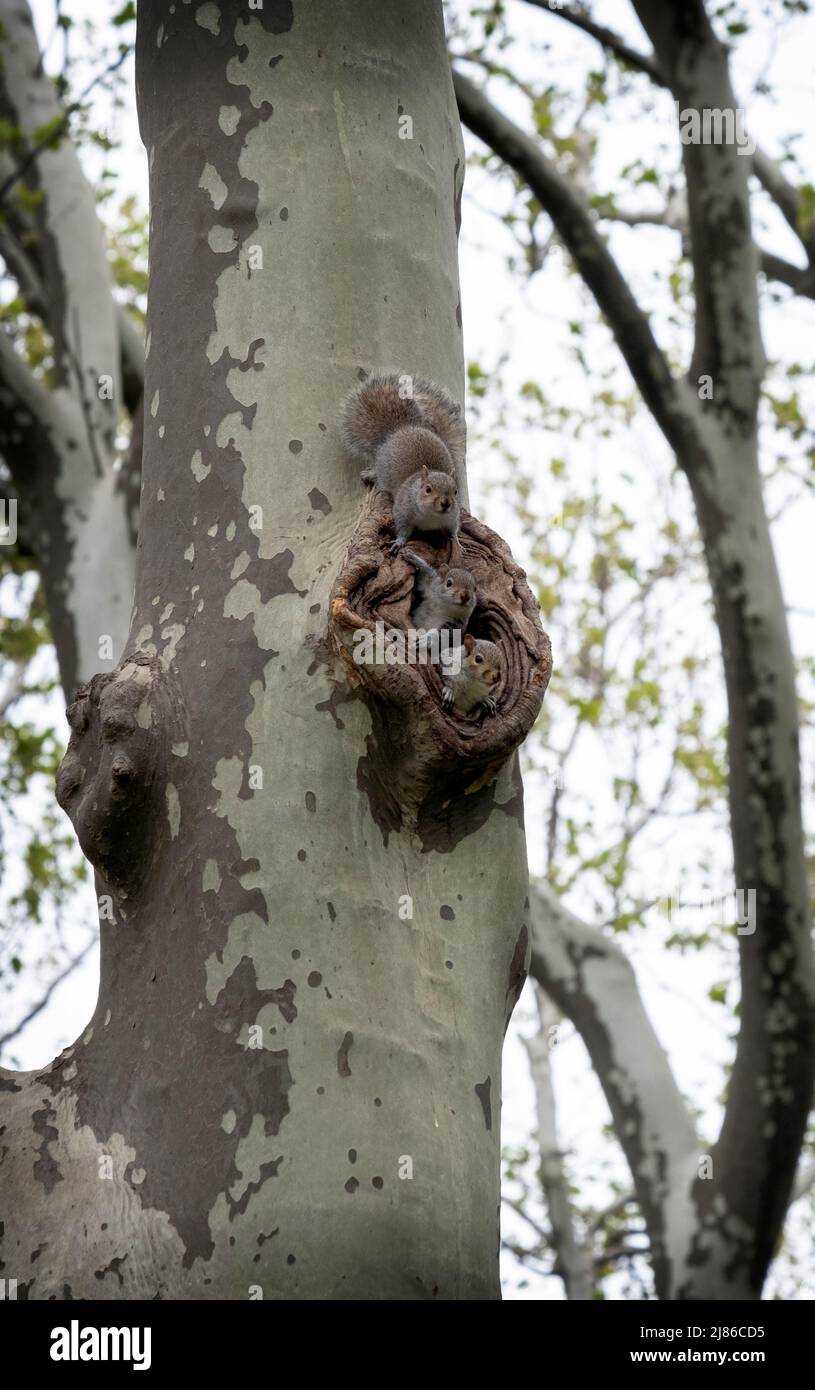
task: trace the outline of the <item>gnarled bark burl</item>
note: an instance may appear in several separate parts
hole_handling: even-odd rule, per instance
[[[365,692],[374,724],[357,780],[369,796],[371,810],[384,835],[404,829],[414,831],[425,849],[448,847],[491,812],[482,795],[535,723],[551,672],[551,647],[540,623],[539,609],[522,572],[499,535],[464,511],[457,539],[411,540],[411,549],[434,566],[445,564],[467,568],[477,581],[477,604],[467,630],[500,646],[504,671],[495,692],[496,714],[462,714],[442,708],[442,681],[438,666],[427,659],[388,659],[378,663],[358,660],[357,638],[362,629],[410,633],[415,569],[403,556],[391,557],[386,549],[392,536],[391,506],[386,495],[376,490],[368,497],[331,595],[331,633],[351,684]]]

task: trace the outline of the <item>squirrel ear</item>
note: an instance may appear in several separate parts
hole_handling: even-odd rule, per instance
[[[429,475],[429,471],[426,465],[422,465],[421,471],[421,475],[423,480],[427,480]]]
[[[466,634],[463,639],[463,644],[465,651],[469,654],[472,652],[475,646],[475,638],[470,634]]]
[[[445,578],[449,572],[450,566],[447,564],[442,564],[438,566],[437,571],[441,578]]]

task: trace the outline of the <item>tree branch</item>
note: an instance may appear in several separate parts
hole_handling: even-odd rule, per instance
[[[710,376],[715,384],[714,406],[739,430],[752,433],[766,361],[761,340],[756,276],[757,258],[751,231],[748,178],[749,166],[735,140],[705,143],[700,134],[681,145],[685,172],[696,307],[695,338],[691,377]],[[683,7],[667,6],[660,0],[633,0],[634,9],[652,42],[662,72],[681,112],[691,112],[701,121],[703,111],[720,110],[735,119],[736,106],[725,51],[713,31],[701,0],[689,0]]]
[[[815,299],[815,266],[799,267],[768,251],[758,247],[760,267],[767,279],[785,284],[799,296]]]
[[[610,1107],[615,1130],[630,1168],[637,1198],[648,1228],[656,1283],[663,1297],[669,1289],[678,1227],[691,1218],[690,1189],[697,1170],[700,1147],[690,1115],[680,1094],[664,1052],[643,1007],[631,965],[614,942],[570,913],[546,883],[532,885],[532,975],[579,1031]]]
[[[0,451],[8,466],[15,485],[21,492],[37,488],[48,471],[48,456],[66,445],[70,431],[69,416],[56,396],[42,388],[23,359],[13,346],[7,333],[0,329],[0,425]]]
[[[688,220],[676,203],[657,210],[610,208],[601,203],[598,213],[598,220],[615,222],[632,228],[644,225],[662,227],[687,236],[689,231]],[[800,267],[756,245],[756,252],[761,270],[768,279],[785,284],[799,296],[815,299],[815,268],[811,266]]]
[[[779,163],[771,158],[758,147],[752,158],[752,169],[762,187],[775,203],[789,225],[811,254],[813,241],[803,238],[800,223],[801,200],[799,191],[786,178]]]
[[[0,1036],[0,1050],[11,1041],[20,1035],[30,1022],[44,1010],[56,990],[75,969],[82,963],[96,943],[95,935],[86,944],[75,956],[70,959],[64,968],[51,982],[39,1002],[28,1011],[10,1030]]]
[[[540,1157],[541,1183],[551,1226],[550,1241],[556,1256],[555,1271],[562,1277],[568,1300],[588,1301],[593,1297],[592,1255],[581,1243],[576,1233],[568,1182],[558,1141],[556,1104],[552,1075],[549,1031],[555,1017],[546,999],[538,990],[539,1028],[533,1036],[522,1039],[528,1056],[536,1098],[537,1134]]]
[[[648,76],[655,85],[666,87],[668,82],[655,53],[645,53],[630,46],[614,31],[596,23],[588,16],[568,5],[553,7],[545,0],[527,0],[528,3],[566,21],[595,39],[607,50],[623,61],[627,66]],[[764,190],[776,204],[792,229],[804,245],[809,261],[815,252],[815,235],[803,235],[799,220],[801,201],[799,190],[786,179],[779,163],[757,146],[751,160],[752,169]]]
[[[645,53],[630,46],[614,31],[597,23],[587,14],[573,6],[564,4],[553,6],[549,4],[549,0],[526,0],[532,5],[564,20],[596,40],[629,67],[647,74],[657,85],[663,85],[663,79],[655,55]]]
[[[555,166],[526,133],[494,107],[485,94],[456,69],[452,75],[461,117],[466,126],[526,181],[551,218],[581,274],[605,316],[641,394],[672,447],[678,452],[687,445],[692,428],[687,407],[653,334],[648,319],[636,301],[624,277],[599,232],[590,211]]]

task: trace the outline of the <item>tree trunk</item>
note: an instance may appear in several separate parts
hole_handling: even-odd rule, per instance
[[[333,427],[339,402],[364,369],[402,367],[437,379],[461,399],[463,375],[455,232],[464,164],[439,0],[313,0],[306,6],[271,0],[235,20],[216,6],[141,0],[137,57],[138,103],[151,172],[152,222],[141,537],[134,614],[126,655],[113,675],[96,676],[69,711],[73,735],[58,789],[97,872],[102,913],[102,976],[98,1008],[84,1037],[40,1074],[4,1075],[5,1273],[31,1298],[221,1298],[488,1299],[497,1298],[501,1036],[525,974],[527,889],[521,791],[513,758],[450,802],[446,835],[437,799],[434,844],[382,820],[369,761],[381,757],[375,700],[352,686],[328,638],[328,600],[365,496]]]

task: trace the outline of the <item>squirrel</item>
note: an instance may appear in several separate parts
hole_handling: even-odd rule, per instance
[[[361,473],[364,482],[372,483],[392,498],[395,538],[388,548],[397,554],[415,532],[440,532],[454,537],[458,533],[460,517],[456,476],[464,461],[465,429],[461,409],[441,386],[403,374],[391,373],[372,376],[348,395],[341,413],[341,433],[348,450],[364,456],[371,462]]]
[[[417,629],[439,629],[443,627],[465,629],[474,611],[476,599],[476,580],[468,569],[443,565],[435,568],[413,551],[403,548],[402,554],[419,572],[417,579],[419,602],[411,615]]]
[[[498,646],[489,640],[476,639],[468,633],[463,640],[464,654],[460,672],[450,673],[442,668],[442,678],[443,684],[442,701],[445,707],[453,706],[458,713],[467,714],[480,705],[487,713],[494,714],[497,708],[496,703],[490,692],[499,680],[502,670],[502,658]]]

